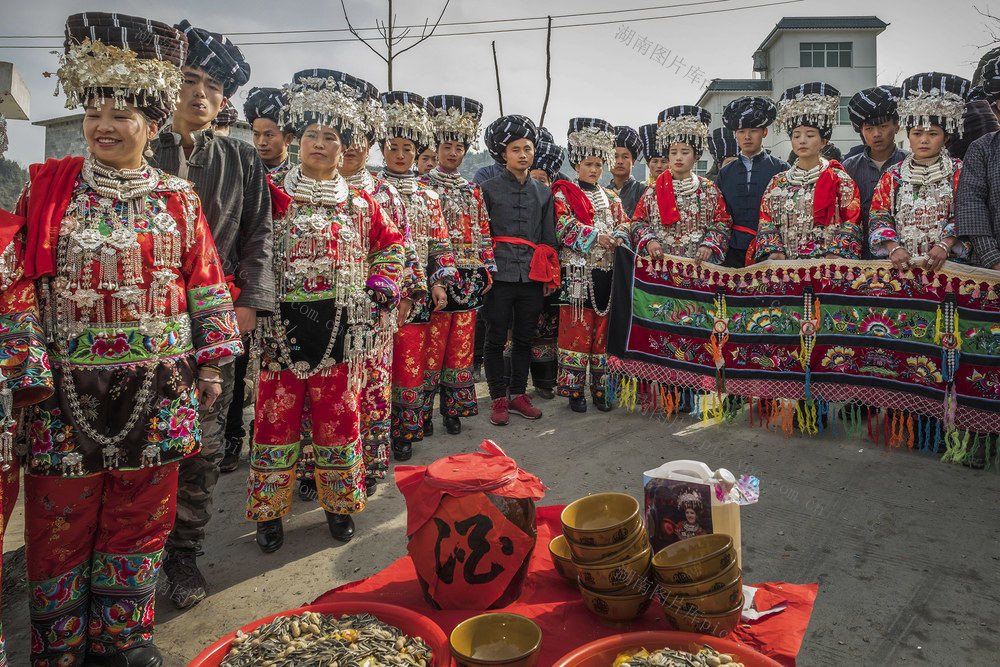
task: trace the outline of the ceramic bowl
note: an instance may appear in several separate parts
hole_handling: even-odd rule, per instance
[[[738,576],[731,582],[722,588],[702,595],[682,597],[675,595],[671,595],[672,591],[668,588],[662,598],[666,603],[671,604],[679,611],[686,611],[692,608],[702,613],[711,614],[722,613],[733,608],[742,596],[742,577]]]
[[[731,536],[716,533],[681,540],[664,548],[653,556],[653,568],[660,581],[669,584],[687,584],[713,578],[737,559]]]
[[[648,540],[644,531],[640,530],[627,540],[616,544],[593,546],[578,543],[567,537],[567,543],[575,563],[582,563],[613,562],[627,557],[626,554],[634,555],[648,546]]]
[[[651,547],[647,544],[644,550],[626,560],[600,564],[592,564],[576,563],[576,567],[580,581],[590,588],[600,591],[610,591],[632,586],[641,581],[647,581],[651,559]]]
[[[541,630],[534,621],[518,614],[498,612],[474,616],[457,625],[451,633],[449,640],[452,656],[458,667],[535,667],[538,663],[541,640]]]
[[[559,535],[550,541],[549,545],[549,549],[555,569],[564,577],[571,582],[576,582],[578,574],[576,567],[572,559],[572,554],[565,536]]]
[[[581,582],[577,582],[584,602],[590,611],[602,619],[612,623],[623,623],[631,621],[643,614],[649,607],[652,601],[651,592],[640,593],[627,589],[616,591],[597,591],[590,588]]]
[[[663,612],[669,623],[673,625],[678,631],[689,632],[724,637],[730,633],[739,623],[743,605],[743,598],[741,594],[737,603],[732,608],[718,614],[704,613],[689,609],[685,611],[679,611],[675,605],[668,604],[662,605]]]
[[[726,568],[713,577],[685,584],[680,584],[662,581],[654,570],[654,575],[658,584],[672,594],[683,597],[698,596],[707,594],[724,588],[741,577],[741,571],[734,559]]]
[[[576,500],[565,508],[561,515],[564,536],[578,544],[589,546],[599,546],[617,544],[625,541],[643,528],[639,501],[627,494],[609,492],[595,494]]]

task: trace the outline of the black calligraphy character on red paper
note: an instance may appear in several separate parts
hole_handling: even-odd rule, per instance
[[[439,518],[434,518],[438,531],[438,537],[435,546],[435,572],[440,581],[450,585],[454,580],[454,575],[457,562],[463,562],[462,576],[466,583],[473,585],[489,583],[498,577],[506,568],[494,561],[487,572],[477,572],[481,561],[492,548],[487,536],[493,529],[493,523],[489,517],[481,513],[454,523],[455,532],[460,535],[467,535],[467,544],[469,548],[468,559],[465,549],[457,546],[442,565],[441,560],[441,546],[443,541],[451,536],[451,526]],[[501,551],[506,555],[513,554],[513,541],[505,536],[499,539]]]

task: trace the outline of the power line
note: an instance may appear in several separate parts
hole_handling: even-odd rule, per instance
[[[654,11],[699,5],[718,4],[735,0],[695,0],[697,1],[638,8],[585,12],[578,12],[571,14],[551,15],[552,19],[576,18],[585,16],[616,15],[639,12]],[[347,27],[337,29],[302,29],[266,31],[226,32],[226,36],[245,36],[320,33],[350,33]],[[514,22],[546,21],[550,16],[529,17],[452,22],[441,22],[439,26],[483,25],[493,23],[502,24]],[[0,39],[62,39],[64,35],[0,35]],[[507,29],[494,31],[451,33],[439,36],[456,36],[468,34],[485,34],[493,32],[511,32],[519,29]],[[422,28],[424,25],[397,25],[393,27],[400,30]],[[25,45],[26,46],[7,46],[2,48],[48,48],[50,47]],[[578,27],[582,25],[600,25],[604,23],[593,23],[591,24],[578,24],[552,27]],[[380,29],[376,27],[357,28],[358,31],[376,31]],[[667,17],[643,17],[635,20],[654,20]],[[272,42],[248,42],[247,45],[271,43]],[[731,11],[745,8],[726,8],[719,11]],[[340,41],[354,41],[354,38],[342,40],[325,40],[329,42]],[[524,30],[537,30],[543,28],[520,28]],[[284,43],[308,43],[304,42],[281,42]]]
[[[736,7],[730,7],[650,17],[640,17],[632,20],[637,22],[733,12],[802,2],[805,0],[777,0],[772,2]],[[344,43],[357,41],[356,37],[342,38],[293,40],[242,42],[236,44],[241,47],[275,45]],[[437,33],[433,37],[460,37],[476,35],[527,32],[546,30],[548,26],[538,26],[446,33]],[[630,11],[649,11],[655,9],[703,4],[715,4],[721,2],[729,2],[733,0],[702,0],[695,2],[642,9],[623,10],[614,12],[595,12],[570,15],[562,15],[562,17],[608,14],[618,14]],[[588,27],[620,23],[619,19],[558,25],[553,25],[552,30],[569,28]],[[0,45],[2,49],[58,49],[62,46],[18,45]],[[278,31],[252,34],[291,34],[305,32],[333,32],[329,31]],[[492,21],[464,22],[462,24],[502,22],[530,20],[539,20],[538,19],[512,19]],[[403,37],[400,39],[419,39],[417,35]],[[240,33],[227,33],[233,35]]]
[[[701,11],[635,19],[635,21],[650,21],[709,14],[715,14],[803,2],[805,0],[779,0],[773,2],[744,6]],[[527,27],[451,33],[437,33],[433,37],[461,37],[475,35],[526,32],[532,31],[547,30],[547,25],[537,27]],[[239,46],[273,45],[290,44],[329,43],[350,42],[356,39],[346,39],[287,40],[279,41],[243,42]],[[551,26],[553,30],[566,28],[587,27],[620,23],[619,20],[556,25]],[[413,39],[419,36],[408,36],[403,39]]]

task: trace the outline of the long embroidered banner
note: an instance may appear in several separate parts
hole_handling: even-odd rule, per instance
[[[615,375],[619,403],[671,410],[702,391],[715,392],[715,406],[720,406],[722,393],[767,400],[806,401],[805,408],[832,414],[830,403],[852,401],[897,412],[887,426],[911,442],[939,442],[941,427],[957,441],[956,428],[972,434],[997,434],[1000,424],[1000,273],[949,263],[937,274],[916,268],[900,272],[884,261],[772,261],[738,270],[706,265],[670,256],[656,266],[619,247],[615,275],[608,339],[609,371]]]

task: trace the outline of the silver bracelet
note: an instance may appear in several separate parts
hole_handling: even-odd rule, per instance
[[[899,244],[889,252],[889,258],[891,258],[892,254],[897,250],[902,249],[906,250],[905,249],[901,244]]]
[[[223,380],[220,378],[211,378],[199,377],[198,380],[200,382],[205,382],[213,384],[223,384]]]

